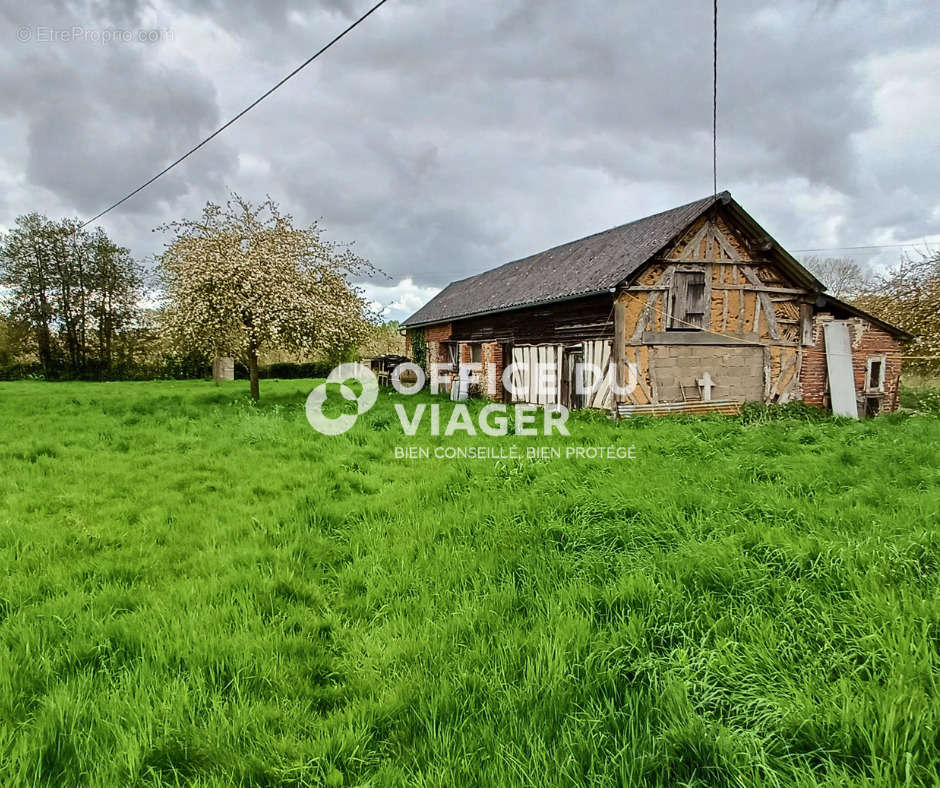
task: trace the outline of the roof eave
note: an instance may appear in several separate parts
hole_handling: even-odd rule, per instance
[[[529,302],[459,315],[411,323],[410,318],[401,324],[404,328],[417,328],[446,323],[506,312],[560,303],[605,294],[612,294],[615,288],[604,288],[595,290],[561,296],[555,298]]]
[[[904,330],[879,318],[864,310],[848,302],[828,294],[821,294],[823,299],[856,316],[869,321],[878,327],[895,336],[902,341],[909,341],[914,340],[915,336]]]

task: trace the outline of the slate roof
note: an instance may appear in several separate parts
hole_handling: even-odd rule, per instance
[[[701,215],[715,200],[715,196],[708,197],[534,254],[471,277],[453,282],[404,322],[406,326],[424,325],[535,304],[572,299],[609,290],[631,275]],[[728,192],[718,194],[718,201],[728,202],[732,199]]]

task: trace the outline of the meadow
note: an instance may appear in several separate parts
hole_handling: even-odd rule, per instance
[[[615,423],[590,412],[572,416],[570,438],[451,438],[403,435],[392,405],[415,400],[388,393],[344,436],[323,437],[308,427],[302,406],[313,381],[263,381],[261,404],[250,404],[244,382],[0,383],[0,784],[7,786],[937,786],[940,772],[940,417],[903,413],[857,423],[822,418],[798,407],[781,412],[750,409],[741,417],[638,419]],[[525,458],[527,447],[634,447],[636,458]],[[517,447],[523,457],[444,460],[432,456],[437,446]],[[395,447],[430,447],[427,459],[395,459]]]

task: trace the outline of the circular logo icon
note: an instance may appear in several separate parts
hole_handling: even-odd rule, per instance
[[[313,389],[306,400],[305,410],[308,421],[315,430],[326,435],[338,435],[344,433],[353,427],[359,415],[371,409],[377,400],[379,387],[377,378],[370,368],[357,362],[343,364],[333,369],[324,382]],[[323,413],[323,406],[327,398],[329,384],[339,384],[339,391],[343,398],[357,403],[357,414],[343,414],[330,418]],[[345,383],[351,379],[360,381],[362,392],[358,395]]]

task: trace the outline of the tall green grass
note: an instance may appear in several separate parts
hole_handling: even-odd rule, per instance
[[[484,786],[842,786],[936,786],[940,760],[938,576],[940,553],[940,420],[923,414],[853,423],[789,416],[612,422],[587,414],[572,418],[570,439],[404,437],[391,406],[411,399],[389,394],[345,436],[321,437],[306,424],[302,405],[311,381],[266,381],[260,406],[249,405],[243,383],[0,384],[0,781],[3,785]],[[637,460],[394,460],[394,446],[636,446]]]

